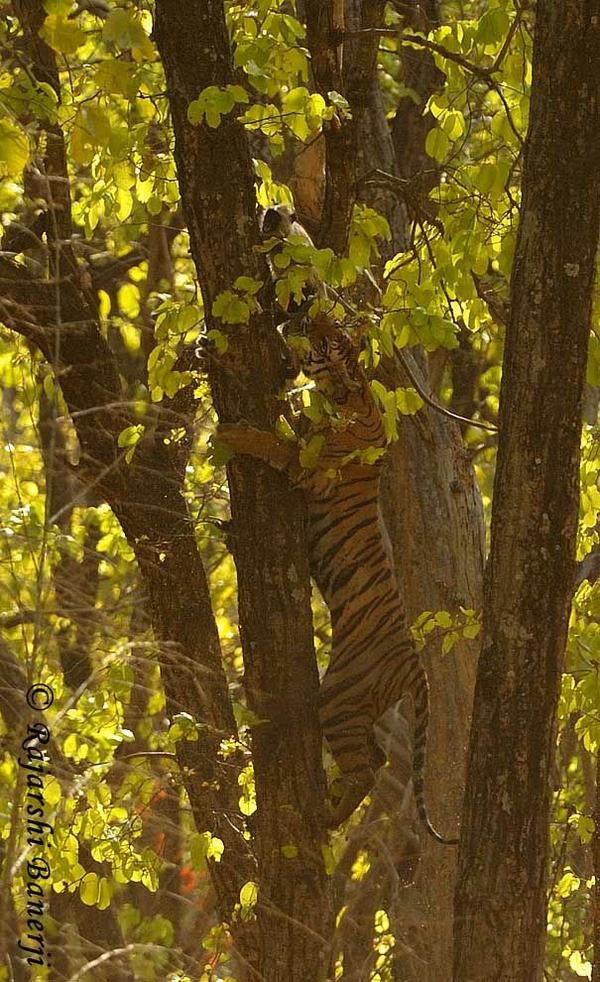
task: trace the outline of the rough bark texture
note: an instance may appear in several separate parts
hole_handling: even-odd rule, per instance
[[[385,252],[385,259],[407,247],[407,217],[406,208],[397,195],[382,185],[368,187],[364,182],[376,168],[394,176],[399,175],[391,132],[386,116],[377,70],[377,58],[380,38],[375,34],[357,37],[344,43],[343,76],[346,96],[352,112],[355,141],[357,194],[359,199],[376,209],[388,219],[392,233],[392,242]],[[382,27],[384,22],[385,0],[345,0],[345,29],[349,32],[363,31]]]
[[[337,114],[325,129],[326,161],[324,198],[319,243],[330,247],[339,254],[345,252],[355,196],[356,163],[353,120]],[[313,77],[316,88],[327,102],[329,92],[343,93],[339,33],[341,29],[342,11],[339,0],[305,0],[305,11],[307,34],[307,44],[311,52]]]
[[[432,115],[423,111],[430,96],[443,86],[444,77],[442,72],[436,67],[433,56],[429,51],[413,47],[401,47],[404,84],[418,96],[418,104],[407,96],[402,99],[390,126],[396,154],[398,173],[406,179],[415,179],[415,193],[421,192],[424,197],[438,181],[439,169],[425,151],[426,138],[435,121]],[[438,0],[426,0],[423,4],[415,5],[409,10],[407,5],[404,19],[405,25],[416,31],[427,32],[439,23],[440,17]]]
[[[319,978],[328,941],[331,914],[321,850],[324,783],[321,761],[321,739],[317,716],[318,680],[313,648],[309,576],[303,530],[303,505],[282,476],[263,465],[242,457],[229,464],[233,548],[238,577],[240,626],[245,668],[245,685],[249,705],[264,722],[254,730],[253,746],[258,808],[254,821],[260,885],[257,913],[260,943],[258,968],[266,980]],[[217,412],[222,421],[236,421],[242,416],[260,428],[271,429],[281,409],[275,398],[282,381],[280,344],[274,327],[272,287],[263,257],[252,249],[259,241],[252,167],[246,136],[234,113],[224,116],[219,127],[193,126],[187,120],[188,105],[205,87],[235,82],[222,0],[199,4],[189,0],[157,0],[155,33],[165,70],[175,134],[175,153],[185,213],[209,325],[224,329],[211,315],[214,299],[244,273],[266,282],[260,297],[262,310],[230,333],[227,357],[209,360],[209,375]]]
[[[415,874],[418,847],[406,815],[406,784],[411,774],[410,755],[411,732],[401,714],[393,718],[385,745],[393,744],[392,766],[380,775],[373,805],[351,843],[336,878],[336,897],[347,906],[336,945],[344,952],[344,971],[350,979],[363,978],[370,958],[374,912],[382,905],[389,909],[398,943],[394,959],[395,978],[435,982],[452,976],[452,912],[456,851],[428,841],[419,843],[423,855],[416,886],[405,890]],[[473,470],[465,454],[457,426],[426,408],[415,418],[402,420],[400,441],[391,447],[382,493],[382,505],[394,552],[398,580],[404,590],[409,621],[425,610],[447,610],[456,614],[460,605],[477,609],[481,605],[484,541],[482,508]],[[352,108],[356,182],[353,187],[343,161],[335,172],[337,158],[330,131],[325,132],[329,165],[326,177],[349,195],[381,209],[392,226],[391,254],[406,247],[406,206],[398,198],[364,179],[376,169],[412,177],[432,164],[423,151],[428,128],[414,124],[419,110],[403,123],[398,116],[390,135],[377,80],[377,36],[355,34],[362,29],[382,26],[384,5],[377,0],[346,0],[344,28],[354,35],[344,41],[342,56],[344,92]],[[450,656],[429,661],[432,709],[429,741],[427,793],[430,810],[438,826],[451,835],[457,827],[464,784],[464,761],[478,645],[468,641],[456,647]],[[411,49],[407,64],[420,64],[422,105],[442,80],[429,55]],[[351,882],[344,891],[344,876],[359,848],[368,848],[371,869],[355,890]],[[310,53],[327,48],[319,33],[328,27],[324,19],[307,34]],[[324,214],[321,243],[336,246],[346,235],[329,240],[329,224]],[[406,377],[389,378],[390,386],[412,384]],[[434,0],[428,6],[428,16],[438,18]],[[396,154],[411,167],[397,164]],[[419,366],[426,375],[424,359]],[[382,811],[389,817],[381,822]]]
[[[472,467],[463,446],[458,425],[425,408],[416,421],[408,417],[402,421],[399,444],[390,453],[382,500],[384,515],[394,550],[397,574],[404,592],[409,622],[424,610],[446,610],[458,616],[460,607],[480,609],[484,554],[483,508]],[[476,667],[477,643],[462,641],[446,656],[440,655],[439,645],[429,646],[424,655],[430,684],[431,722],[429,731],[426,782],[427,804],[434,823],[450,836],[458,829],[464,784],[465,754]],[[453,924],[452,901],[456,870],[456,848],[443,847],[426,839],[421,842],[422,853],[415,884],[399,897],[399,923],[405,925],[403,937],[407,947],[398,953],[397,960],[402,966],[401,979],[434,982],[451,977]]]
[[[600,5],[597,0],[568,0],[561,4],[539,0],[534,43],[532,97],[523,179],[522,216],[516,251],[501,393],[499,450],[495,484],[490,558],[486,577],[482,652],[477,680],[456,898],[457,924],[454,979],[458,982],[533,982],[542,976],[551,773],[555,748],[555,716],[573,585],[581,410],[599,219],[597,176],[599,162],[599,43]]]

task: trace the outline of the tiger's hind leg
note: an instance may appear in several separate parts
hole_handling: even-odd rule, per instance
[[[323,732],[335,761],[341,773],[343,788],[339,801],[331,807],[328,826],[335,829],[351,815],[374,786],[377,772],[386,761],[385,755],[375,740],[372,721],[363,717],[355,721],[349,720],[343,726],[337,721],[322,720]]]

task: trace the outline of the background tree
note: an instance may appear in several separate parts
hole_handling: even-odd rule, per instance
[[[538,3],[533,52],[532,97],[522,185],[521,221],[517,240],[500,399],[498,452],[484,608],[482,649],[477,680],[457,894],[456,980],[467,982],[481,978],[527,980],[542,977],[545,922],[551,779],[554,768],[556,732],[555,719],[573,589],[582,404],[600,216],[598,190],[594,172],[600,148],[597,136],[600,82],[593,36],[599,7],[568,2],[559,13],[552,4]]]

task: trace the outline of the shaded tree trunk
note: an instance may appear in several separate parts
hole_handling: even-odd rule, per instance
[[[302,497],[291,492],[286,479],[266,466],[242,457],[229,464],[233,552],[238,576],[239,618],[248,705],[262,720],[252,736],[258,810],[253,820],[260,888],[256,911],[259,935],[258,968],[265,980],[307,980],[321,976],[333,920],[322,856],[324,780],[321,762],[321,736],[318,721],[318,678],[313,647],[310,584],[304,534],[304,511]],[[222,0],[200,4],[187,0],[157,0],[155,34],[164,66],[175,134],[175,154],[186,219],[209,327],[228,330],[212,313],[214,300],[242,274],[262,280],[261,310],[229,332],[229,347],[224,358],[208,357],[208,372],[218,417],[227,422],[245,418],[264,430],[272,428],[281,409],[275,398],[282,382],[281,348],[274,321],[274,293],[264,258],[253,249],[260,242],[253,175],[247,137],[234,112],[222,117],[219,127],[192,126],[187,119],[188,104],[210,85],[224,86],[235,81]]]
[[[392,448],[385,478],[382,505],[395,556],[397,574],[404,592],[409,621],[413,621],[423,610],[445,610],[455,617],[460,607],[480,609],[484,552],[483,510],[474,472],[463,446],[458,425],[425,407],[416,419],[403,418],[398,444]],[[424,654],[431,690],[431,724],[429,729],[426,785],[428,805],[435,824],[449,836],[458,828],[464,784],[465,755],[477,657],[478,642],[462,641],[447,655],[441,656],[437,645],[428,647]],[[401,979],[436,981],[451,977],[453,922],[452,901],[456,871],[456,849],[427,840],[422,842],[422,854],[415,885],[401,894],[398,908],[399,920],[412,926],[402,934],[407,946],[395,958],[402,963]]]
[[[404,83],[418,99],[418,103],[406,95],[401,101],[390,126],[396,155],[398,172],[401,177],[415,181],[414,193],[421,193],[424,197],[437,184],[440,170],[425,150],[426,138],[435,121],[431,113],[424,113],[425,106],[432,93],[443,87],[444,75],[435,65],[433,54],[423,49],[401,47],[401,54]],[[415,4],[409,12],[408,5],[405,10],[404,21],[411,29],[425,33],[440,22],[439,0],[426,0],[421,4]]]
[[[573,585],[581,410],[599,222],[597,175],[599,162],[599,119],[598,0],[567,0],[561,5],[539,0],[534,42],[532,97],[524,170],[522,214],[515,259],[500,404],[500,437],[493,506],[491,548],[485,587],[483,643],[477,681],[455,908],[457,921],[454,977],[456,982],[503,981],[532,982],[542,977],[551,775],[555,750],[555,718]]]
[[[380,38],[376,35],[361,35],[344,43],[344,90],[352,112],[355,133],[356,177],[356,190],[358,198],[385,215],[390,225],[392,236],[390,245],[384,248],[385,258],[389,258],[397,252],[407,248],[407,214],[405,205],[394,191],[381,184],[367,185],[369,176],[376,168],[394,176],[399,176],[392,134],[386,116],[377,68],[377,60]],[[386,0],[345,0],[345,29],[349,32],[366,31],[383,27]]]

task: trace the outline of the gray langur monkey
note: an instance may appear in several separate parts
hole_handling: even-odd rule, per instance
[[[309,234],[301,223],[297,219],[296,215],[292,208],[285,204],[278,204],[270,207],[263,213],[261,221],[261,230],[264,239],[276,238],[283,242],[291,236],[297,237],[304,245],[314,248],[314,244]],[[312,297],[327,298],[327,291],[315,268],[310,267],[306,283],[307,295],[306,299]],[[272,257],[279,250],[276,245],[267,256],[270,270],[275,281],[282,275],[273,264]]]
[[[267,238],[272,236],[283,239],[293,234],[302,238],[308,246],[314,246],[312,239],[302,224],[298,221],[295,213],[291,207],[285,204],[280,204],[269,207],[262,216],[262,228],[263,236]]]

